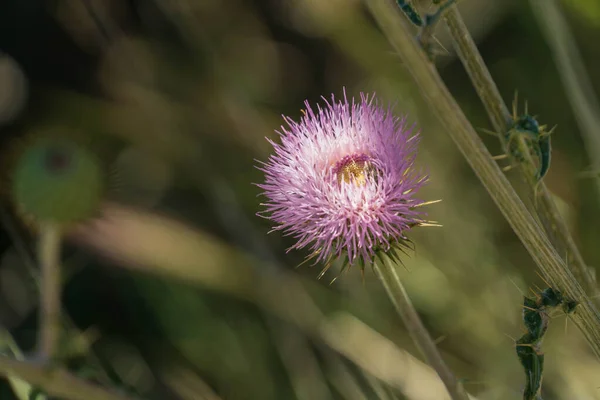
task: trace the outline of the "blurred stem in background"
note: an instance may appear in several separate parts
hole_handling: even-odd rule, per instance
[[[304,282],[293,275],[283,271],[276,274],[262,262],[217,241],[208,235],[197,232],[173,220],[115,205],[107,205],[100,219],[83,225],[67,235],[76,242],[115,261],[123,267],[202,287],[253,303],[272,314],[297,327],[309,337],[322,342],[380,380],[401,391],[407,398],[417,400],[445,400],[450,398],[437,374],[405,351],[399,348],[348,312],[324,312],[312,297],[331,300],[330,293],[312,282]]]
[[[63,349],[67,357],[73,352],[79,354],[86,354],[91,366],[100,366],[100,361],[89,352],[92,341],[87,332],[81,332],[63,309],[60,300],[62,294],[61,289],[76,271],[68,265],[63,266],[60,260],[61,230],[57,225],[46,226],[38,245],[41,269],[36,268],[34,255],[19,232],[16,223],[4,207],[0,207],[0,220],[7,231],[24,264],[40,293],[39,300],[40,326],[46,326],[40,329],[38,344],[39,361],[50,361],[46,356],[61,346],[60,336],[69,342]],[[123,396],[113,397],[114,393],[108,392],[60,369],[51,375],[51,381],[45,377],[49,374],[44,365],[29,363],[8,330],[0,327],[0,347],[10,355],[0,357],[0,375],[6,376],[19,400],[29,400],[35,385],[50,395],[68,394],[64,397],[77,400],[100,399],[106,398],[129,399]],[[44,301],[46,297],[51,297],[52,308],[57,307],[57,309],[43,311],[42,308],[51,308]],[[44,281],[44,269],[52,275],[49,281]],[[68,393],[70,387],[79,388],[77,393]],[[36,399],[45,400],[47,395],[39,393]],[[61,336],[53,327],[65,329]],[[108,380],[106,375],[97,378]],[[54,321],[51,315],[57,318]]]
[[[566,93],[580,129],[595,178],[594,180],[597,190],[596,194],[600,199],[600,103],[593,90],[593,86],[585,67],[576,42],[558,3],[554,0],[530,0],[534,15],[537,19],[546,40],[551,50]]]
[[[60,260],[61,238],[61,226],[53,222],[46,222],[41,224],[40,230],[39,247],[39,252],[41,276],[40,283],[39,330],[39,335],[38,350],[40,359],[44,362],[52,362],[56,355],[57,346],[61,333],[60,315],[61,305],[61,267]]]
[[[395,265],[385,256],[384,256],[374,263],[374,267],[394,306],[404,323],[411,337],[427,361],[436,371],[445,385],[453,400],[468,400],[469,398],[463,386],[449,369],[439,353],[436,346],[429,333],[423,324],[408,295],[395,269]]]
[[[499,139],[503,149],[507,148],[505,133],[511,129],[512,117],[497,88],[456,6],[452,5],[444,16],[454,47],[474,86],[486,110]],[[581,255],[569,231],[567,226],[543,181],[538,183],[536,176],[536,167],[528,151],[524,153],[525,162],[518,162],[508,150],[508,155],[511,159],[511,164],[520,164],[520,178],[527,183],[530,189],[530,193],[534,198],[541,197],[541,201],[537,205],[536,210],[546,233],[551,242],[559,254],[566,254],[565,262],[588,294],[593,295],[599,292],[596,283]],[[519,148],[526,148],[523,138],[518,136]]]
[[[0,327],[0,351],[4,354],[8,354],[15,359],[19,361],[24,361],[25,357],[8,330]],[[16,397],[20,400],[29,400],[31,394],[34,389],[30,383],[11,374],[6,374],[6,376]],[[47,400],[47,396],[40,394],[36,400]],[[0,358],[0,364],[2,362]]]
[[[404,62],[406,66],[421,89],[422,93],[485,187],[517,235],[548,281],[565,292],[571,298],[581,302],[580,309],[573,319],[580,328],[597,357],[600,357],[600,314],[592,302],[551,244],[541,228],[526,208],[470,123],[448,90],[435,68],[429,61],[426,55],[418,46],[395,7],[388,0],[375,0],[366,2],[374,17]]]

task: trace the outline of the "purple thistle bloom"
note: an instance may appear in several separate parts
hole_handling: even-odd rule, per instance
[[[316,112],[305,101],[306,111],[299,124],[284,116],[287,127],[281,126],[281,145],[269,140],[276,152],[259,169],[265,173],[265,183],[259,185],[268,200],[264,205],[269,218],[278,224],[274,229],[295,237],[298,242],[288,250],[309,247],[316,262],[325,261],[328,267],[331,261],[343,255],[347,255],[347,265],[371,263],[378,251],[388,252],[396,244],[406,245],[408,240],[404,232],[425,222],[422,218],[424,213],[416,210],[424,201],[413,198],[414,194],[429,178],[415,169],[414,164],[419,137],[406,124],[406,119],[393,117],[391,106],[386,110],[378,105],[374,97],[362,94],[360,104],[349,103],[344,91],[344,101],[336,102],[334,95],[323,110],[319,105]]]

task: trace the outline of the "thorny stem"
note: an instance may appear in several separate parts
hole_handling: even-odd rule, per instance
[[[572,319],[577,324],[596,355],[600,358],[600,314],[554,248],[537,222],[528,211],[470,123],[446,87],[434,66],[429,62],[426,55],[412,37],[410,32],[388,0],[368,0],[366,3],[377,22],[401,58],[420,88],[422,93],[439,119],[501,211],[549,283],[561,289],[571,298],[581,303]]]
[[[441,379],[453,400],[468,400],[469,398],[464,388],[448,368],[437,349],[435,344],[421,320],[405,290],[393,264],[388,260],[381,260],[374,263],[374,267],[388,295],[405,325],[412,339],[426,359],[429,365],[433,367]]]
[[[448,27],[454,47],[478,94],[485,107],[492,124],[496,132],[503,133],[508,131],[511,120],[511,115],[498,90],[478,50],[461,17],[456,5],[452,5],[443,16]],[[567,254],[566,262],[571,271],[579,281],[587,293],[591,295],[596,294],[598,290],[595,282],[576,245],[545,184],[541,181],[538,186],[537,193],[541,201],[536,200],[538,216],[545,231],[558,253],[562,255]],[[536,196],[535,188],[537,183],[535,166],[530,155],[525,153],[525,162],[520,163],[520,176],[529,186],[531,196]],[[503,150],[507,145],[504,135],[498,134]],[[516,138],[519,142],[519,148],[525,148],[522,138]],[[512,155],[508,152],[512,163],[517,164]]]
[[[600,195],[600,178],[597,173],[600,169],[600,136],[597,131],[600,124],[600,102],[595,94],[576,42],[565,18],[561,11],[559,4],[553,0],[530,0],[531,6],[552,53],[560,75],[568,98],[577,120],[591,164],[592,170],[596,172],[594,182]]]
[[[39,258],[41,273],[40,285],[39,330],[40,330],[38,346],[38,350],[41,360],[48,362],[53,360],[60,336],[61,298],[60,248],[61,246],[61,226],[53,222],[47,222],[41,225],[39,244]]]

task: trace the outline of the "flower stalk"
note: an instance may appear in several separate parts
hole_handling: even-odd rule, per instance
[[[40,296],[39,329],[38,350],[40,359],[46,362],[50,361],[54,358],[60,337],[61,305],[61,274],[60,267],[61,229],[60,224],[53,222],[46,222],[41,224],[39,244],[39,258],[41,273],[40,286]]]
[[[396,271],[395,266],[388,258],[384,256],[379,258],[374,264],[374,268],[398,314],[401,318],[408,331],[410,336],[431,367],[433,367],[446,387],[450,395],[453,400],[468,400],[469,397],[462,384],[456,378],[450,370],[442,358],[432,338],[422,322],[409,297]]]
[[[39,232],[39,239],[37,251],[40,268],[40,292],[38,354],[41,361],[48,362],[53,361],[60,336],[61,326],[61,284],[62,278],[60,260],[61,238],[63,230],[73,224],[93,216],[100,204],[104,190],[104,176],[99,162],[93,154],[66,133],[51,132],[32,135],[20,144],[20,153],[11,169],[11,195],[13,204],[19,217],[33,230]]]

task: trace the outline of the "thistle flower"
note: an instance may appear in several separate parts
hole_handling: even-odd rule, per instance
[[[361,265],[361,270],[383,252],[393,257],[411,242],[404,234],[413,227],[428,224],[423,219],[424,213],[417,208],[427,203],[412,196],[427,181],[428,176],[416,170],[414,164],[419,137],[412,127],[407,127],[406,118],[393,117],[391,106],[386,109],[379,106],[374,97],[362,94],[360,103],[349,102],[344,92],[344,100],[337,103],[334,95],[324,109],[319,106],[315,112],[306,101],[306,109],[300,123],[284,116],[287,127],[282,126],[280,131],[281,145],[269,140],[275,152],[260,168],[266,175],[265,184],[259,184],[268,200],[263,206],[270,215],[266,217],[278,224],[274,229],[295,237],[298,241],[288,250],[308,247],[311,251],[309,258],[326,264],[321,276],[335,259],[345,256],[344,268],[356,264]]]

